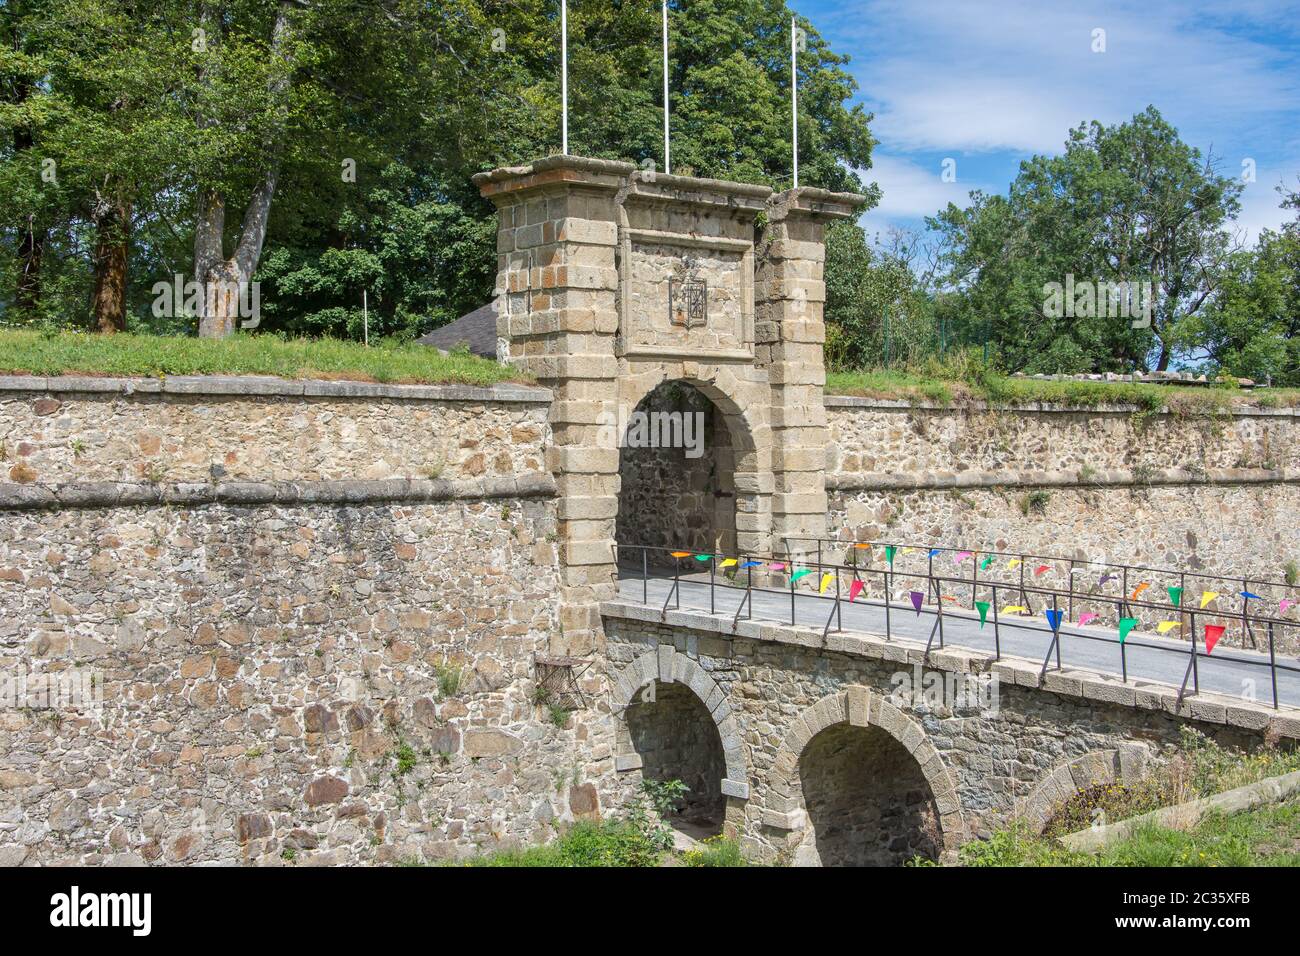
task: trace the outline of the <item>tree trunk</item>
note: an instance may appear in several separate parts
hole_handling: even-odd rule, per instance
[[[128,248],[131,208],[129,203],[105,204],[96,216],[97,238],[95,257],[95,282],[92,313],[92,330],[102,333],[126,331],[126,292]]]
[[[28,216],[25,228],[20,228],[21,236],[17,251],[18,271],[15,295],[15,306],[20,315],[30,318],[35,317],[39,310],[41,298],[42,265],[45,242],[45,233],[36,229],[34,216]]]

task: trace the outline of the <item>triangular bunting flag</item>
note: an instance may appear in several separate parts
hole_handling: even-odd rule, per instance
[[[971,551],[961,551],[956,554],[954,561],[956,563],[961,563],[965,558],[974,556]]]
[[[719,564],[719,568],[725,568],[729,567],[736,566],[738,563],[737,559],[732,558],[728,558],[723,561]]]
[[[1219,596],[1219,592],[1203,591],[1201,597],[1200,607],[1202,609],[1206,608],[1209,603]]]
[[[885,552],[887,560],[891,566],[894,561],[895,555],[897,550],[896,546],[890,545],[885,547]]]
[[[1034,576],[1040,576],[1047,571],[1051,570],[1048,565],[1039,565],[1034,571]]]
[[[691,556],[690,552],[679,551],[675,551],[670,554],[675,558],[682,558]]]
[[[1130,600],[1136,600],[1144,591],[1150,587],[1149,582],[1140,582],[1135,588],[1130,596]]]
[[[1119,639],[1120,643],[1124,643],[1129,633],[1139,624],[1139,620],[1135,618],[1122,618],[1118,623]]]
[[[1289,607],[1294,606],[1296,602],[1290,599],[1282,598],[1279,604],[1280,613],[1285,613]]]
[[[1013,558],[1009,560],[1008,565],[1008,570],[1013,569],[1022,564],[1022,560]]]
[[[1103,573],[1098,582],[1099,586],[1103,586],[1110,581],[1116,579],[1116,576],[1108,573]]]
[[[1053,631],[1059,630],[1063,614],[1062,610],[1056,609],[1046,609],[1044,612],[1048,622]]]
[[[850,583],[849,599],[851,603],[856,597],[864,588],[864,582],[860,580],[855,580]]]
[[[1170,599],[1171,605],[1180,606],[1183,592],[1183,588],[1178,586],[1172,586],[1167,589]]]
[[[935,548],[929,551],[929,557],[932,558],[941,554],[940,549]]]
[[[813,573],[812,569],[806,568],[795,570],[790,579],[792,583],[809,574]]]
[[[1081,615],[1078,622],[1079,626],[1086,626],[1091,621],[1097,618],[1097,614],[1092,612],[1088,612]]]
[[[784,563],[780,562],[774,562],[769,564],[769,568],[773,570],[780,571],[784,570],[788,566]]]
[[[916,591],[911,591],[910,593],[911,603],[919,616],[924,596],[922,592]]]
[[[835,575],[832,573],[827,573],[822,576],[819,589],[819,593],[825,593],[830,585],[835,580]]]
[[[1003,609],[1003,613],[1023,613],[1028,610],[1025,606],[1013,605],[1012,606],[1008,606]]]
[[[1173,629],[1181,627],[1181,623],[1177,621],[1162,621],[1157,626],[1157,631],[1162,634],[1167,633]]]
[[[713,555],[709,554],[699,554],[695,555],[695,559],[700,562],[708,561],[712,559]]]
[[[975,605],[979,613],[981,625],[981,629],[985,625],[988,611],[991,603],[983,601],[977,601]]]
[[[855,543],[853,548],[860,550],[866,550],[872,548],[872,543]]]
[[[1251,592],[1243,591],[1239,592],[1242,597],[1248,600],[1252,599],[1257,600],[1263,600],[1260,596]]]
[[[739,566],[740,569],[746,569],[761,566],[762,562],[758,561],[747,561]]]
[[[1204,629],[1205,633],[1205,638],[1206,654],[1211,653],[1225,631],[1225,626],[1207,624]]]
[[[990,554],[985,557],[981,563],[981,570],[987,570],[990,566],[994,560],[994,556]]]

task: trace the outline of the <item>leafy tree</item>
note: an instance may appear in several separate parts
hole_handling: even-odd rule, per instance
[[[1006,198],[975,193],[968,209],[950,206],[928,222],[943,235],[948,249],[948,284],[962,293],[961,323],[988,322],[999,360],[1007,369],[1058,372],[1129,370],[1134,367],[1166,369],[1176,352],[1187,347],[1187,320],[1203,308],[1213,294],[1233,246],[1229,223],[1239,210],[1240,183],[1217,174],[1214,160],[1184,142],[1153,106],[1124,123],[1108,127],[1094,121],[1072,130],[1062,156],[1034,158],[1024,163]],[[1102,283],[1151,284],[1153,296],[1149,328],[1079,299],[1080,315],[1057,315],[1049,304],[1049,285],[1077,282],[1097,293]]]

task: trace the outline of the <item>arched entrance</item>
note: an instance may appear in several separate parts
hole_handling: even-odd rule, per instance
[[[880,866],[901,865],[916,855],[937,861],[943,845],[934,799],[917,763],[906,749],[880,727],[856,727],[843,722],[824,729],[811,740],[800,757],[798,770],[811,836],[808,844],[823,866]]]
[[[697,839],[722,833],[726,803],[720,784],[726,775],[725,759],[718,730],[704,705],[686,685],[655,681],[652,694],[648,687],[626,711],[625,719],[632,749],[641,759],[642,781],[664,782],[679,780],[688,788],[681,803],[680,813],[669,822]]]
[[[619,463],[620,486],[615,539],[622,544],[732,554],[737,548],[735,471],[738,447],[732,429],[738,427],[701,388],[686,380],[670,380],[651,389],[628,416],[623,432]]]

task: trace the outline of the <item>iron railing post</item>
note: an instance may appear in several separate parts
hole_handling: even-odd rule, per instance
[[[1278,709],[1278,700],[1274,632],[1274,624],[1270,621],[1268,627],[1268,634],[1270,665],[1270,669],[1272,692],[1273,704],[1274,710]]]
[[[642,545],[643,567],[643,604],[648,604],[648,549]]]

